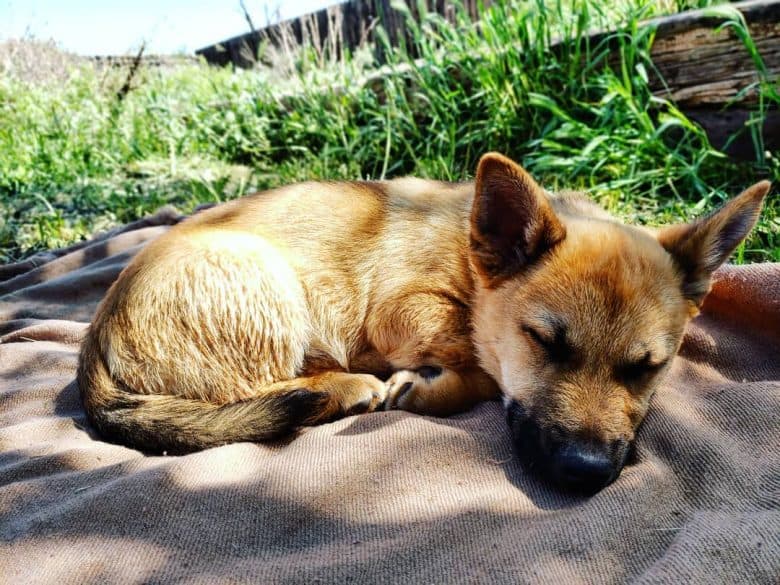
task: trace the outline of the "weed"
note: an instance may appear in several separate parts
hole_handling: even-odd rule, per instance
[[[619,216],[638,223],[678,221],[704,212],[761,177],[780,181],[780,152],[766,152],[757,130],[770,106],[778,104],[776,80],[771,79],[738,12],[719,6],[709,8],[741,37],[757,68],[759,104],[749,126],[757,155],[752,163],[735,163],[711,146],[704,132],[669,101],[655,97],[648,87],[653,30],[638,23],[663,11],[706,6],[711,2],[628,0],[606,3],[593,0],[504,0],[483,9],[476,25],[460,10],[451,22],[420,7],[420,21],[409,25],[414,47],[383,48],[388,63],[378,70],[365,47],[336,61],[320,45],[302,47],[283,71],[261,67],[249,72],[188,64],[174,69],[139,69],[121,103],[115,98],[128,74],[76,63],[47,83],[31,83],[11,67],[0,78],[0,262],[10,262],[40,249],[64,245],[171,203],[186,212],[201,203],[226,200],[256,190],[305,179],[387,178],[408,174],[451,180],[468,179],[483,151],[499,150],[519,160],[548,187],[584,189]],[[780,204],[771,199],[752,238],[738,251],[736,262],[780,260]],[[595,29],[616,30],[613,36],[593,43],[588,35]]]

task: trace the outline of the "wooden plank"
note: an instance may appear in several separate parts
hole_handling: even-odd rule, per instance
[[[660,75],[651,75],[650,87],[657,95],[673,100],[685,114],[704,128],[714,146],[737,158],[750,159],[755,156],[753,142],[745,126],[757,104],[758,93],[756,87],[761,79],[755,62],[733,27],[722,27],[723,19],[710,17],[705,9],[683,13],[647,23],[657,29],[651,52],[652,61]],[[768,81],[777,85],[780,78],[780,0],[754,0],[730,5],[742,13],[756,48],[766,68]],[[775,105],[767,114],[762,130],[764,146],[767,150],[780,150],[780,113]],[[744,131],[735,139],[731,136],[739,130]]]
[[[734,108],[691,107],[684,110],[686,115],[705,129],[713,146],[735,158],[747,160],[751,160],[755,158],[754,146],[750,135],[744,124],[750,120],[751,113],[749,109],[740,107]],[[780,111],[774,109],[767,112],[762,129],[765,150],[780,151]],[[739,130],[743,130],[737,137],[733,135]]]
[[[747,49],[731,27],[717,31],[705,22],[691,22],[691,29],[661,36],[662,27],[658,32],[651,54],[653,62],[666,85],[655,75],[651,80],[651,87],[656,93],[669,97],[682,106],[693,106],[705,104],[723,104],[738,96],[739,92],[759,79],[756,65]],[[770,75],[776,79],[780,73],[780,2],[774,2],[776,10],[774,15],[768,11],[762,11],[762,16],[772,16],[776,19],[767,23],[748,20],[750,33]],[[755,103],[757,93],[750,90],[740,101]],[[748,12],[746,18],[752,17]]]
[[[196,54],[204,57],[208,63],[219,65],[232,65],[242,68],[250,68],[255,65],[259,47],[266,41],[277,48],[283,46],[284,40],[292,37],[299,45],[310,38],[322,43],[330,40],[332,44],[353,50],[367,42],[374,44],[377,60],[381,63],[385,62],[383,49],[375,34],[377,24],[381,24],[387,34],[391,46],[398,47],[405,43],[411,55],[415,56],[413,43],[403,14],[393,8],[391,0],[348,0],[303,16],[291,19],[196,50]],[[453,22],[455,14],[455,6],[451,0],[423,0],[428,11],[438,13]],[[478,0],[465,0],[461,5],[474,21],[478,16]],[[407,4],[413,18],[420,19],[420,11],[416,0]],[[491,0],[481,0],[484,6],[490,6]]]

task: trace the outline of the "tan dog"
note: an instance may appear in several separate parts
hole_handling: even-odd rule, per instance
[[[651,397],[680,344],[686,322],[695,315],[709,287],[710,274],[725,261],[754,225],[770,183],[757,183],[710,217],[656,232],[622,225],[578,194],[548,195],[519,165],[496,153],[482,157],[474,184],[449,184],[413,179],[355,183],[305,183],[240,199],[195,215],[145,247],[124,270],[101,304],[82,348],[78,380],[88,417],[105,437],[148,451],[180,453],[236,441],[263,441],[334,417],[386,407],[437,415],[450,415],[502,394],[521,460],[534,465],[559,484],[583,490],[598,490],[618,476]]]

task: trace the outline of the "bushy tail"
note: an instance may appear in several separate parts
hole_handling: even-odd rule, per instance
[[[300,389],[271,393],[244,401],[222,405],[169,395],[145,395],[123,390],[112,378],[102,358],[88,337],[81,354],[78,375],[78,383],[83,403],[89,420],[105,439],[152,453],[180,454],[239,441],[264,441],[285,435],[303,424],[316,420],[326,409],[329,401],[326,393]]]

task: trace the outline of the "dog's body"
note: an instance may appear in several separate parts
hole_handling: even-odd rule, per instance
[[[120,439],[153,450],[181,451],[239,439],[256,440],[279,434],[302,422],[313,423],[350,410],[373,409],[386,399],[386,384],[378,379],[396,371],[408,371],[402,384],[419,378],[413,371],[427,364],[457,370],[471,383],[434,395],[407,392],[398,406],[440,414],[453,413],[498,394],[494,382],[480,371],[470,335],[469,303],[475,287],[468,259],[469,218],[473,186],[404,179],[373,183],[305,183],[234,201],[198,214],[174,228],[140,252],[108,294],[95,319],[83,355],[82,375],[85,404],[100,429],[113,414],[139,420],[124,427]],[[155,408],[159,395],[189,398],[196,412],[208,404],[223,405],[262,396],[276,396],[279,408],[269,401],[258,411],[251,427],[241,423],[246,413],[208,419],[209,430],[181,434],[175,423],[161,424],[161,417],[180,417],[178,401],[170,402],[171,413]],[[149,405],[148,433],[145,428],[144,407],[131,412],[103,411],[115,396],[115,379],[139,394],[138,406]],[[291,395],[303,412],[287,413],[281,409]],[[296,389],[328,393],[321,401]]]
[[[412,179],[356,183],[306,183],[248,197],[204,211],[176,226],[139,253],[108,292],[85,339],[79,370],[79,384],[90,421],[108,437],[151,451],[183,452],[239,440],[263,440],[340,415],[386,407],[439,415],[461,412],[481,400],[504,396],[514,434],[529,447],[571,458],[559,443],[591,444],[577,462],[592,466],[596,445],[604,445],[609,471],[585,469],[586,483],[602,485],[617,475],[658,380],[679,345],[685,323],[708,290],[708,277],[752,227],[768,185],[759,184],[705,226],[696,224],[655,234],[620,224],[578,195],[547,195],[517,165],[499,155],[484,156],[474,184],[450,184]],[[551,470],[564,484],[578,481],[571,469],[562,474]],[[729,238],[706,239],[725,230]]]

